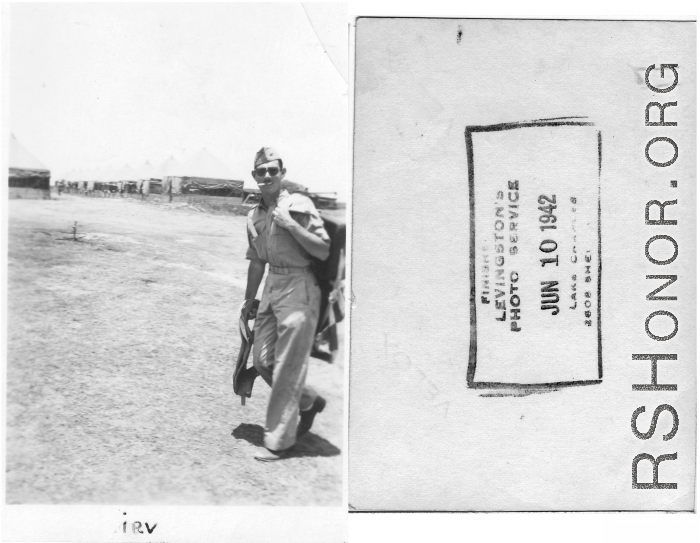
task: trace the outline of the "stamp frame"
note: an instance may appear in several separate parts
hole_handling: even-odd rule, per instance
[[[601,182],[602,160],[602,132],[597,130],[598,148],[598,222],[597,226],[598,242],[598,275],[597,292],[598,298],[597,315],[598,361],[598,379],[540,383],[518,383],[475,381],[478,346],[476,307],[476,283],[475,216],[474,163],[472,133],[489,132],[538,127],[575,126],[595,126],[593,122],[583,120],[586,116],[573,116],[494,124],[466,126],[465,134],[468,168],[468,175],[470,227],[469,247],[470,309],[470,332],[469,359],[467,373],[467,383],[469,388],[480,389],[515,389],[535,391],[574,386],[594,385],[602,383],[603,377],[602,333],[602,246],[601,223]]]

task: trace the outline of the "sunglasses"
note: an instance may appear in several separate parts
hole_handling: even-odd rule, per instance
[[[260,177],[264,177],[268,172],[271,177],[277,176],[280,171],[280,168],[276,167],[271,167],[267,168],[257,168],[255,171],[256,176]]]

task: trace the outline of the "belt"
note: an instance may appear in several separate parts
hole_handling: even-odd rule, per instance
[[[270,266],[270,272],[276,274],[280,274],[284,275],[305,273],[312,270],[311,266],[299,267],[280,267]]]

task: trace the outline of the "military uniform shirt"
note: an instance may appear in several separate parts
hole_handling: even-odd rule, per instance
[[[322,239],[329,245],[329,237],[323,225],[323,221],[315,207],[310,199],[300,194],[290,194],[284,189],[280,194],[277,201],[266,207],[262,200],[252,212],[252,223],[258,236],[254,238],[248,227],[249,246],[246,253],[246,259],[270,264],[272,266],[290,268],[310,266],[312,258],[287,229],[273,222],[273,211],[278,205],[285,207],[289,210],[292,217],[301,227]]]

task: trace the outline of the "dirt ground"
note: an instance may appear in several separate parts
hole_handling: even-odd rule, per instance
[[[307,381],[329,400],[324,412],[317,416],[312,430],[298,442],[295,456],[272,464],[254,461],[253,454],[261,447],[269,387],[257,378],[252,396],[243,407],[231,384],[233,366],[240,344],[236,318],[243,299],[247,271],[245,221],[244,216],[208,214],[191,209],[118,198],[94,198],[65,194],[50,200],[11,200],[9,204],[7,418],[7,503],[325,505],[340,505],[342,496],[343,384],[342,329],[341,354],[333,365],[312,358]],[[82,242],[68,241],[75,220]]]

